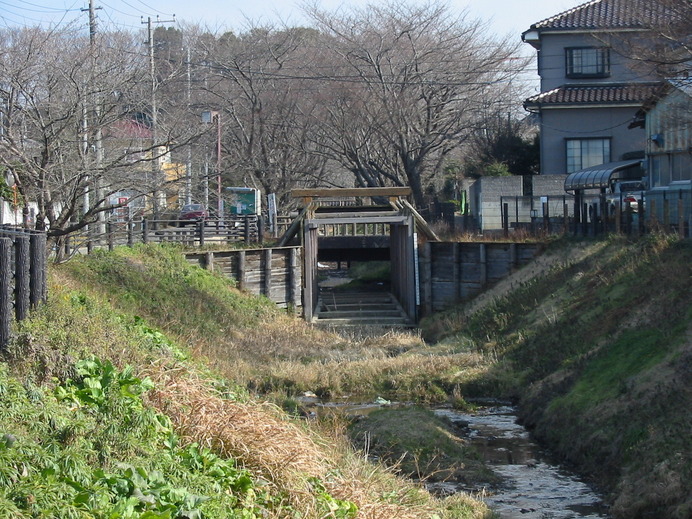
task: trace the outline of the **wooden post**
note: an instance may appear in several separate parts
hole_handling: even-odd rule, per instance
[[[205,244],[205,223],[203,219],[196,223],[196,232],[197,234],[200,247],[203,247]]]
[[[18,321],[27,318],[30,302],[31,265],[30,250],[30,240],[29,236],[17,236],[14,241],[15,253],[15,276],[14,274],[15,284],[14,298],[15,304],[15,316]]]
[[[568,205],[563,196],[563,234],[568,234],[569,230],[569,214]]]
[[[644,234],[645,228],[645,217],[644,210],[643,199],[639,199],[637,203],[638,227],[638,235],[641,236]]]
[[[581,212],[581,198],[582,194],[580,189],[575,190],[574,205],[574,227],[573,232],[575,236],[579,234],[579,227],[582,219]]]
[[[134,223],[131,219],[127,221],[127,245],[131,248],[134,244]],[[144,218],[142,221],[143,228],[146,226]]]
[[[211,271],[215,270],[214,269],[214,253],[210,251],[205,254],[204,265],[205,269]]]
[[[108,250],[113,252],[115,243],[114,238],[114,227],[112,223],[108,222],[106,225],[107,232]]]
[[[484,287],[487,283],[487,251],[486,244],[482,243],[479,244],[480,262],[480,270],[479,268],[480,273],[479,280],[481,287]]]
[[[508,202],[507,204],[506,202],[501,204],[502,217],[502,221],[503,233],[506,238],[509,234],[509,225],[508,206]]]
[[[91,254],[93,251],[92,231],[91,226],[87,226],[86,228],[87,232],[87,241],[86,246],[87,250],[87,254]]]
[[[650,226],[656,228],[654,227],[658,227],[658,220],[657,205],[656,200],[657,199],[653,198],[648,202],[649,206],[649,210],[648,214],[650,215]]]
[[[588,212],[589,205],[585,202],[582,207],[582,235],[584,236],[588,235],[588,216],[589,210]]]
[[[261,246],[262,245],[264,241],[263,239],[265,231],[265,226],[263,217],[259,214],[257,218],[258,234],[258,242]]]
[[[246,251],[240,251],[238,261],[238,287],[241,291],[245,289],[246,279]]]
[[[421,305],[424,315],[431,315],[433,310],[432,291],[432,246],[431,242],[425,242],[419,250],[420,252],[420,287]]]
[[[600,227],[599,232],[605,236],[608,232],[609,214],[607,201],[606,201],[604,192],[600,194],[599,202],[600,212],[599,210],[600,218]]]
[[[248,216],[245,216],[244,221],[244,239],[245,243],[250,243],[251,239],[250,226],[250,220]]]
[[[5,349],[9,340],[11,331],[11,322],[12,300],[11,288],[12,270],[11,264],[12,248],[12,240],[8,238],[0,238],[0,351]]]
[[[678,227],[679,237],[684,240],[685,237],[685,224],[684,205],[682,197],[682,192],[677,202],[678,218]]]
[[[263,292],[267,297],[271,299],[272,277],[272,268],[273,252],[271,248],[264,249],[264,281]]]
[[[298,257],[298,252],[297,248],[293,247],[289,250],[289,258],[288,281],[287,279],[288,287],[288,302],[293,308],[295,313],[295,309],[298,305],[298,298],[299,290],[298,277],[297,273],[299,272]]]
[[[35,233],[30,235],[30,306],[33,308],[46,300],[47,291],[46,284],[46,235],[43,233]]]
[[[142,235],[144,245],[149,243],[149,228],[148,221],[145,217],[143,220],[142,218]]]
[[[455,303],[459,301],[461,297],[460,266],[460,260],[459,243],[452,243],[452,261],[453,265],[452,280],[454,288],[454,293]]]

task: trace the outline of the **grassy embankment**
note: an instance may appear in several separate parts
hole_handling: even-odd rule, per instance
[[[370,463],[349,447],[338,422],[311,427],[304,421],[291,419],[280,408],[251,396],[245,388],[298,386],[271,375],[273,366],[286,364],[290,373],[309,368],[325,349],[335,356],[352,355],[353,346],[333,335],[323,334],[282,313],[266,300],[241,294],[225,280],[186,264],[176,249],[145,247],[95,254],[51,269],[49,302],[17,327],[17,336],[3,356],[0,371],[0,517],[239,518],[271,517],[314,518],[486,518],[487,508],[464,495],[442,500]]]
[[[632,243],[624,239],[555,243],[540,259],[467,304],[435,316],[423,323],[423,335],[392,333],[359,341],[322,333],[284,315],[260,299],[244,297],[207,273],[185,267],[175,255],[152,248],[92,256],[55,269],[51,303],[25,329],[10,365],[14,375],[42,387],[54,376],[63,382],[74,375],[74,360],[94,354],[119,366],[137,365],[137,376],[151,376],[156,386],[144,399],[169,416],[183,446],[195,442],[214,447],[214,453],[236,457],[269,494],[269,498],[321,517],[330,506],[347,515],[350,501],[357,502],[362,517],[425,517],[435,512],[444,517],[464,517],[458,505],[437,501],[380,473],[349,453],[338,434],[315,436],[275,411],[251,402],[239,386],[295,408],[294,396],[308,390],[323,396],[355,395],[366,400],[375,396],[426,403],[452,402],[463,407],[471,395],[520,399],[525,422],[557,452],[609,489],[617,517],[687,517],[690,509],[690,378],[690,331],[692,287],[692,245],[670,237],[651,236]],[[350,429],[357,439],[368,436],[371,451],[395,463],[403,473],[447,474],[488,480],[454,432],[416,408],[382,410]],[[88,333],[83,308],[99,307],[134,338],[122,343],[115,331]],[[214,368],[214,374],[177,357],[190,350],[194,359],[205,357]],[[452,464],[442,468],[437,462],[453,450]],[[281,424],[280,433],[267,435],[268,423]],[[451,447],[444,453],[426,448],[431,444]],[[345,458],[331,457],[335,444]],[[420,427],[400,427],[414,418]],[[298,451],[275,449],[283,443]],[[318,479],[306,481],[305,474],[318,474]],[[221,378],[237,384],[227,388]]]
[[[427,338],[438,341],[438,347],[466,344],[490,360],[482,372],[472,376],[454,376],[465,395],[503,395],[520,400],[522,417],[538,438],[609,491],[615,516],[629,519],[650,517],[683,518],[692,516],[692,459],[690,455],[692,384],[692,243],[665,236],[648,236],[632,243],[620,238],[582,243],[579,247],[555,248],[548,254],[564,258],[513,287],[510,280],[500,295],[481,306],[470,304],[433,317],[424,325]]]

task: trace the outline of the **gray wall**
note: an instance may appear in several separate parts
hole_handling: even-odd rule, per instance
[[[538,54],[538,64],[541,77],[541,91],[544,92],[568,83],[572,84],[617,83],[643,81],[654,81],[658,79],[638,67],[635,62],[617,53],[613,48],[610,52],[610,63],[611,75],[607,78],[566,78],[565,48],[572,47],[604,46],[604,40],[608,38],[607,33],[602,33],[597,37],[587,34],[541,34],[541,49]]]
[[[541,174],[566,174],[566,139],[573,138],[611,138],[611,154],[610,161],[621,160],[623,155],[628,152],[643,151],[646,143],[646,132],[640,128],[627,128],[639,107],[631,106],[619,108],[585,108],[543,109],[541,115]]]
[[[469,190],[470,206],[471,213],[478,224],[480,230],[502,229],[500,202],[501,196],[518,196],[522,195],[522,176],[509,176],[507,177],[482,177],[475,182]]]
[[[502,230],[502,220],[501,197],[518,197],[526,195],[523,191],[523,178],[519,175],[509,177],[482,177],[469,187],[470,210],[477,223],[480,230]],[[548,196],[561,196],[566,195],[564,188],[564,181],[567,175],[551,175],[547,176],[532,176],[533,197]],[[528,205],[526,211],[530,211]]]
[[[561,196],[566,194],[564,187],[564,182],[567,176],[568,175],[550,175],[546,176],[538,175],[532,176],[533,190],[533,196],[543,196],[554,195]]]

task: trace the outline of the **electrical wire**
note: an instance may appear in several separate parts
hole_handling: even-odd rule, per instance
[[[31,2],[27,2],[23,0],[18,0],[22,5],[16,5],[9,2],[0,0],[0,4],[6,5],[12,8],[23,9],[21,10],[25,11],[48,14],[49,13],[62,13],[74,11],[78,11],[81,9],[71,9],[57,8],[35,4]],[[30,6],[32,7],[25,7]]]

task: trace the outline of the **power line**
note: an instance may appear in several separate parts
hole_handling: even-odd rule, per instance
[[[79,11],[79,9],[68,9],[56,8],[48,6],[45,6],[28,2],[21,0],[17,0],[25,5],[17,5],[10,3],[6,1],[0,1],[0,4],[6,5],[12,8],[22,9],[24,11],[39,13],[46,13],[44,14],[53,13],[55,14],[60,13],[64,13],[76,11]],[[25,7],[30,5],[31,7]],[[36,8],[37,9],[30,8],[32,7]]]

